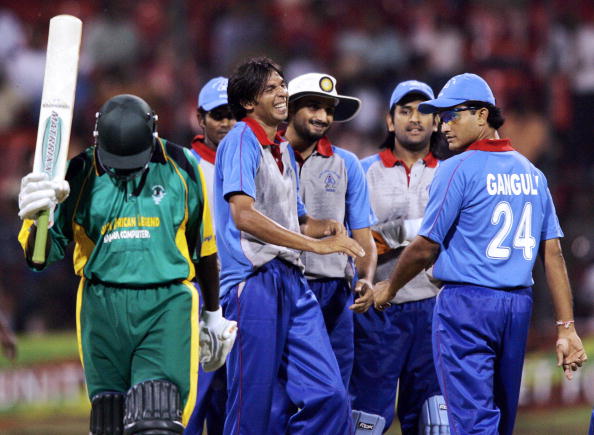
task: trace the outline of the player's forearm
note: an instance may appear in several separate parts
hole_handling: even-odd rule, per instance
[[[408,247],[407,246],[399,257],[397,264],[390,278],[390,291],[393,297],[397,292],[401,288],[422,271],[431,265],[439,252],[439,244],[432,241],[421,236],[417,236]]]
[[[213,254],[205,257],[202,257],[196,266],[197,279],[201,289],[204,300],[204,306],[207,311],[216,311],[219,306],[219,282],[218,269],[217,254]]]
[[[546,278],[550,293],[552,298],[556,319],[564,321],[573,320],[573,316],[572,295],[566,267],[560,244],[559,239],[551,239],[542,242],[541,247],[541,255],[544,265]]]
[[[372,283],[374,278],[377,261],[377,250],[371,232],[370,228],[362,228],[364,229],[353,230],[352,233],[353,237],[361,246],[365,251],[365,256],[356,258],[355,263],[357,270],[359,279],[365,279]]]
[[[313,251],[316,240],[310,237],[287,229],[253,208],[249,209],[239,210],[234,213],[232,208],[233,217],[236,227],[240,230],[248,233],[265,242],[298,250]]]

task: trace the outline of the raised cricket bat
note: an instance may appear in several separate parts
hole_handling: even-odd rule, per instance
[[[82,29],[82,23],[80,19],[70,15],[59,15],[50,19],[44,80],[36,145],[33,172],[46,172],[50,180],[59,179],[64,179],[72,121]],[[37,230],[32,260],[36,264],[45,264],[45,249],[47,238],[49,210],[40,213],[37,219]]]

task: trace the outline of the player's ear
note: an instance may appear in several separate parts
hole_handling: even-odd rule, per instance
[[[249,112],[253,111],[257,103],[256,101],[241,101],[240,103],[243,108],[248,112]]]
[[[433,132],[438,132],[439,130],[439,119],[436,113],[435,115],[434,113],[433,118],[433,126],[432,128]]]
[[[388,129],[388,132],[394,132],[395,129],[393,120],[392,116],[390,112],[388,112],[387,114],[386,112],[386,117],[385,117],[387,129]]]
[[[483,125],[487,124],[488,114],[489,116],[489,111],[487,108],[483,107],[484,108],[480,108],[477,112],[477,117],[479,126],[483,126]]]
[[[196,118],[201,129],[202,128],[204,131],[205,127],[205,121],[204,117],[200,111],[201,110],[197,110],[196,114]]]

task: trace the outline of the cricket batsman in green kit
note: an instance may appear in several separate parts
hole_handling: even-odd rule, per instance
[[[92,435],[113,434],[181,434],[195,404],[199,358],[206,370],[214,370],[222,365],[235,340],[236,323],[223,319],[219,305],[217,254],[203,175],[190,151],[159,138],[156,129],[157,117],[145,101],[133,95],[118,95],[107,101],[97,114],[94,144],[69,162],[65,181],[49,181],[46,174],[32,173],[23,178],[19,198],[19,215],[24,221],[19,237],[28,263],[33,269],[40,269],[64,257],[66,246],[74,240],[74,270],[81,278],[77,296],[77,330],[79,351],[91,404],[91,431]],[[36,230],[35,218],[40,210],[51,210],[45,264],[35,265],[31,259]],[[198,292],[190,282],[196,276],[204,293],[204,309],[198,322]]]

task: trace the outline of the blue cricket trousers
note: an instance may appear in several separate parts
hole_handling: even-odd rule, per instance
[[[433,324],[433,349],[438,378],[448,409],[451,435],[480,434],[512,434],[517,410],[524,356],[532,305],[532,293],[529,287],[507,291],[471,285],[446,284],[438,297]]]
[[[227,411],[224,433],[238,435],[260,435],[279,432],[278,421],[270,422],[273,392],[278,383],[284,384],[290,401],[300,409],[290,417],[286,431],[293,434],[320,434],[335,435],[350,434],[354,432],[348,399],[331,346],[319,305],[298,268],[275,258],[264,265],[245,281],[232,289],[226,296],[226,317],[238,322],[238,336],[227,363],[228,392]]]
[[[214,372],[205,372],[200,365],[198,379],[198,386],[196,404],[192,415],[184,432],[185,435],[202,435],[205,419],[207,426],[207,431],[208,435],[218,435],[222,434],[225,420],[225,411],[227,394],[226,387],[226,367],[224,366]]]
[[[353,304],[353,293],[347,279],[331,278],[324,279],[308,280],[308,285],[316,297],[321,307],[326,327],[330,340],[332,348],[336,357],[341,374],[342,379],[346,389],[348,389],[354,358],[354,337],[353,312],[348,307]]]
[[[440,394],[439,386],[433,361],[431,338],[432,320],[436,297],[422,300],[392,305],[383,312],[379,312],[372,308],[363,314],[355,314],[355,357],[349,390],[353,409],[359,410],[383,416],[386,421],[385,431],[389,430],[394,417],[397,384],[399,384],[398,407],[397,411],[403,434],[417,435],[421,408],[426,399],[434,395]]]
[[[353,302],[353,294],[349,283],[346,279],[332,278],[307,280],[309,287],[316,297],[322,311],[325,326],[328,333],[333,351],[336,358],[345,389],[347,390],[351,373],[354,356],[353,323],[353,312],[348,308]],[[291,415],[297,412],[297,408],[289,399],[286,393],[286,383],[279,383],[275,389],[273,399],[272,419],[279,422],[277,435],[281,435],[285,433],[288,421]],[[268,435],[275,435],[273,432]]]

